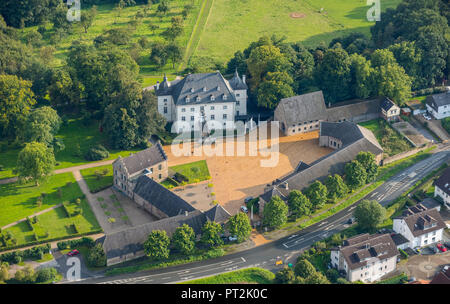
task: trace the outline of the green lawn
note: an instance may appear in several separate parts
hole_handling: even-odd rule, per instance
[[[107,144],[108,140],[105,134],[100,132],[98,127],[99,123],[95,121],[87,126],[83,124],[82,119],[78,118],[79,119],[69,119],[67,125],[61,127],[57,137],[62,139],[65,146],[64,150],[56,152],[55,156],[57,163],[56,169],[61,169],[84,164],[89,163],[84,157],[84,155],[90,147],[99,144],[104,145],[110,153],[108,160],[116,159],[119,156],[126,157],[133,153],[139,152],[141,150],[137,149],[123,151],[115,149],[110,149]],[[18,153],[20,152],[20,148],[9,149],[5,152],[0,153],[0,165],[4,166],[5,170],[0,172],[0,179],[14,176],[12,170],[16,165]],[[81,153],[78,156],[76,152],[78,145]]]
[[[62,206],[43,214],[39,215],[37,224],[33,224],[34,231],[30,229],[29,225],[25,222],[19,223],[19,224],[6,229],[5,231],[10,231],[17,240],[17,245],[25,245],[28,243],[35,241],[34,236],[35,232],[38,237],[38,241],[44,241],[47,239],[57,239],[70,236],[74,236],[85,233],[97,231],[101,229],[99,224],[89,205],[85,199],[81,199],[82,214],[76,216],[68,217]],[[73,230],[72,223],[76,226],[77,231]],[[48,235],[44,234],[48,231]]]
[[[40,186],[36,187],[33,183],[21,184],[17,182],[0,186],[0,227],[21,219],[31,215],[42,210],[47,209],[64,201],[70,201],[83,195],[71,172],[50,176],[46,182],[42,182]],[[38,199],[44,193],[45,196],[42,201],[40,208],[36,203]],[[61,188],[61,198],[58,189]]]
[[[235,271],[201,279],[184,282],[183,284],[229,284],[248,283],[267,284],[272,284],[275,277],[273,273],[265,269],[259,268],[248,268],[241,270]]]
[[[183,9],[186,4],[193,4],[193,8],[184,22],[184,33],[176,40],[184,49],[187,45],[199,13],[200,6],[202,2],[201,0],[171,0],[169,3],[170,9],[169,13],[161,18],[156,13],[157,4],[152,4],[148,14],[134,29],[129,23],[135,16],[138,11],[144,12],[145,5],[137,5],[124,8],[120,13],[120,17],[113,4],[105,4],[97,5],[97,16],[86,34],[80,23],[76,22],[73,23],[73,32],[56,43],[56,48],[55,59],[52,63],[53,66],[59,66],[63,65],[72,41],[79,40],[83,42],[92,43],[95,38],[100,35],[106,30],[117,28],[126,28],[131,34],[131,43],[136,43],[141,37],[145,37],[149,41],[163,40],[161,33],[167,29],[171,23],[171,18],[175,16],[180,16]],[[169,73],[173,72],[172,64],[168,63],[162,70],[151,63],[149,59],[150,47],[139,52],[140,57],[137,61],[140,66],[140,72],[142,76],[149,75],[161,75],[165,72]],[[50,22],[47,26],[47,33],[43,34],[44,45],[50,45],[50,39],[55,30]],[[153,33],[149,28],[150,22],[160,27]],[[38,27],[29,27],[24,30],[25,35],[29,31]],[[131,45],[127,45],[122,48],[127,48]],[[84,7],[83,6],[81,14],[83,14]]]
[[[112,165],[105,165],[107,166],[93,167],[95,168],[84,169],[80,171],[90,190],[93,193],[100,191],[113,185],[113,170]],[[105,170],[108,173],[103,174]]]
[[[377,119],[362,123],[358,124],[373,132],[384,151],[387,155],[392,156],[412,149],[411,143],[409,143],[399,134],[391,127],[382,118]]]
[[[194,55],[212,57],[221,61],[227,61],[237,50],[243,50],[260,37],[264,35],[270,36],[274,34],[287,37],[287,41],[292,42],[300,41],[309,46],[313,46],[323,41],[327,44],[334,38],[357,31],[369,35],[371,26],[375,23],[367,21],[366,14],[369,7],[364,0],[268,0],[264,1],[258,0],[214,0],[211,12],[197,49]],[[385,0],[381,2],[383,11],[390,7],[396,7],[402,0]],[[305,14],[304,18],[290,18],[291,13]],[[325,9],[320,12],[321,8]]]
[[[174,171],[180,173],[185,176],[189,179],[188,184],[194,183],[206,180],[209,180],[211,177],[208,169],[207,162],[204,160],[200,161],[199,161],[181,165],[170,167],[169,169]]]

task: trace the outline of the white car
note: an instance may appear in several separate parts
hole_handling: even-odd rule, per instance
[[[431,118],[428,114],[424,113],[423,116],[425,119],[429,121],[430,119],[431,121]]]
[[[248,208],[245,206],[241,206],[241,208],[240,208],[242,212],[247,213],[248,213]]]

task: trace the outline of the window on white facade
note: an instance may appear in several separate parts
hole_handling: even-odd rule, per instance
[[[191,121],[194,121],[194,116],[191,116]]]
[[[181,119],[182,121],[186,121],[186,117],[184,116],[182,116]]]
[[[186,112],[186,108],[181,108],[181,112]]]
[[[225,104],[223,107],[224,110],[228,108],[227,107]]]
[[[195,111],[195,108],[190,108],[190,111],[193,112]]]
[[[214,120],[215,119],[215,115],[211,115],[211,120]]]
[[[168,112],[168,108],[166,107],[164,107],[164,114],[167,114]]]
[[[214,110],[216,108],[214,106],[210,106],[210,110]]]
[[[227,119],[227,114],[223,114],[223,119]]]

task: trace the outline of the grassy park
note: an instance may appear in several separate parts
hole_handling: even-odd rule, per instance
[[[188,183],[194,183],[210,179],[210,175],[206,160],[202,160],[200,161],[194,162],[186,164],[170,167],[170,169],[183,175],[189,179]]]
[[[89,188],[92,193],[96,193],[113,185],[113,172],[112,165],[107,165],[103,166],[86,169],[80,171]]]
[[[289,42],[301,41],[308,46],[314,46],[323,41],[328,44],[333,38],[352,32],[361,32],[368,35],[373,24],[367,20],[366,13],[369,8],[364,0],[323,0],[319,1],[309,0],[273,0],[269,1],[251,0],[244,1],[238,0],[214,0],[211,12],[197,49],[194,54],[198,56],[208,56],[220,61],[225,61],[233,56],[236,51],[243,50],[252,42],[264,35],[273,35],[286,36]],[[402,1],[398,0],[384,0],[382,4],[382,10],[396,6]]]
[[[61,174],[50,176],[47,181],[41,183],[40,186],[35,186],[34,182],[25,184],[20,184],[19,182],[2,185],[0,185],[0,227],[32,215],[37,212],[44,210],[66,201],[70,201],[83,195],[71,172]],[[41,200],[41,204],[37,203]]]

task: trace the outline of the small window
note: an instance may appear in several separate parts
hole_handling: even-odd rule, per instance
[[[227,109],[227,105],[224,105],[223,108],[224,110]]]
[[[191,116],[191,121],[194,121],[194,116]]]
[[[168,108],[166,107],[164,107],[164,114],[167,114],[168,112]]]
[[[211,120],[215,120],[215,115],[211,115]]]
[[[210,110],[214,110],[216,108],[214,106],[210,106]]]
[[[186,112],[186,108],[181,108],[181,112]]]
[[[223,114],[223,119],[227,119],[227,114]]]
[[[186,121],[186,117],[184,116],[182,116],[181,119],[182,121]]]

